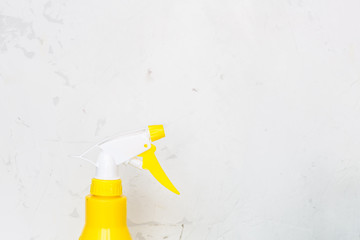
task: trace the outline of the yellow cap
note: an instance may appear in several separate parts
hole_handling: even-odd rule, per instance
[[[153,142],[162,138],[165,137],[165,133],[164,130],[163,125],[152,125],[148,126],[150,134],[151,141]]]
[[[105,180],[97,179],[93,178],[92,181],[90,192],[92,195],[101,196],[121,196],[122,194],[122,190],[121,181],[120,179],[116,180]]]

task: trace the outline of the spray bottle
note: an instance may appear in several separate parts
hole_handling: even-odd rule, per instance
[[[171,182],[161,167],[155,155],[156,147],[151,143],[166,136],[162,125],[152,125],[147,128],[115,136],[97,144],[89,149],[78,157],[88,161],[85,156],[88,152],[95,148],[101,149],[96,164],[96,174],[91,183],[90,195],[86,196],[86,210],[85,225],[79,240],[132,240],[126,222],[126,197],[122,195],[122,190],[121,181],[118,172],[118,165],[128,163],[140,169],[146,169],[164,186],[176,194],[180,194]]]

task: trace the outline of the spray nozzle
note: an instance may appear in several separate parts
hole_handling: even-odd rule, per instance
[[[114,180],[120,178],[118,174],[117,165],[124,163],[128,163],[140,169],[146,169],[165,187],[176,194],[180,194],[179,192],[171,182],[160,165],[155,155],[156,147],[151,143],[165,137],[164,129],[162,125],[152,125],[147,128],[138,130],[115,136],[95,145],[80,156],[82,159],[85,154],[95,147],[101,148],[101,153],[99,154],[97,163],[94,165],[97,167],[95,179]]]
[[[152,125],[148,126],[148,127],[150,135],[150,138],[152,142],[156,141],[164,137],[165,137],[165,133],[163,125]]]

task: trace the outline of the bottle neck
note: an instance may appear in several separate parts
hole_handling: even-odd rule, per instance
[[[130,234],[127,227],[126,220],[126,196],[99,196],[90,194],[86,198],[86,211],[85,224],[83,232],[79,240],[117,239],[126,240],[131,240]]]

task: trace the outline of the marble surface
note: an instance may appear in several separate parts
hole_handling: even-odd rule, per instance
[[[157,156],[164,169],[181,192],[180,196],[173,195],[154,180],[151,175],[128,166],[121,167],[124,192],[128,199],[128,224],[134,240],[226,240],[311,240],[354,240],[360,237],[360,30],[359,1],[253,0],[148,1],[96,0],[1,0],[0,5],[0,148],[0,231],[3,239],[20,240],[55,240],[78,239],[84,223],[84,199],[88,192],[94,169],[91,165],[68,156],[80,153],[93,144],[114,133],[154,124],[165,123],[167,138],[158,142]]]

